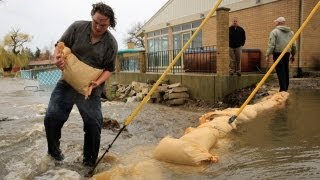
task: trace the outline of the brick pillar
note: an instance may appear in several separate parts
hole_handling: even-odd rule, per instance
[[[230,63],[229,56],[229,13],[230,9],[222,7],[217,9],[216,16],[217,21],[216,25],[217,33],[217,72],[218,75],[228,75],[229,71],[229,61]]]
[[[143,51],[139,53],[139,57],[140,61],[139,66],[140,64],[140,73],[146,73],[146,65],[147,67],[146,62],[146,56],[145,51]]]
[[[168,62],[171,63],[174,58],[173,53],[173,30],[172,26],[168,26],[168,46],[169,54],[168,58],[169,58]]]
[[[148,52],[147,36],[147,35],[144,31],[143,29],[144,37],[143,36],[144,43],[144,47],[145,51],[144,52],[140,52],[140,56],[139,54],[140,58],[139,58],[140,60],[140,73],[146,73],[147,67],[147,61],[146,52]]]

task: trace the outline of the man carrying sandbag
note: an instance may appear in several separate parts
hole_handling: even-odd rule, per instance
[[[92,90],[89,97],[78,91],[63,78],[59,80],[51,95],[50,101],[48,107],[44,120],[48,146],[48,154],[56,160],[61,161],[65,158],[60,149],[61,130],[64,124],[67,120],[74,104],[77,106],[84,122],[84,129],[83,164],[86,166],[94,166],[99,153],[100,143],[100,137],[103,121],[100,97],[102,93],[105,81],[109,78],[114,70],[114,64],[118,48],[117,43],[113,35],[108,30],[109,27],[114,28],[116,24],[113,9],[104,3],[97,3],[92,5],[93,7],[91,11],[92,21],[77,21],[70,25],[68,29],[64,33],[58,42],[63,42],[66,47],[70,48],[72,54],[82,62],[91,67],[102,70],[97,79],[92,81],[88,84]],[[57,46],[54,53],[54,63],[60,70],[65,71],[67,66],[68,60],[61,52]],[[77,75],[73,75],[71,79],[76,79]]]

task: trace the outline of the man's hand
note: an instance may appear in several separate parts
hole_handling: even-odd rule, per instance
[[[88,99],[91,94],[92,90],[98,86],[99,86],[98,82],[96,81],[91,81],[90,85],[89,85],[88,89],[85,94],[85,99]]]
[[[291,63],[293,63],[295,59],[294,56],[290,56],[292,57],[290,59]]]
[[[266,62],[269,62],[269,56],[266,56],[265,58]]]
[[[91,84],[90,85],[93,89],[97,87],[98,86],[99,86],[98,82],[96,81],[91,81]]]
[[[64,70],[65,64],[65,60],[62,56],[61,53],[59,53],[55,56],[54,60],[54,64],[61,70]]]

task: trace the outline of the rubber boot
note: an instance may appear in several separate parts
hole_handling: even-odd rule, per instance
[[[95,126],[88,126],[84,128],[85,132],[84,139],[83,156],[83,164],[86,166],[94,166],[98,157],[99,150],[100,146],[100,134],[101,130],[99,130],[99,128]]]
[[[51,127],[47,127],[45,128],[46,132],[47,141],[48,149],[48,154],[56,160],[58,161],[62,161],[64,159],[64,155],[62,153],[60,149],[60,142],[59,140],[61,136],[61,133],[58,133],[62,130],[58,130],[55,128]]]

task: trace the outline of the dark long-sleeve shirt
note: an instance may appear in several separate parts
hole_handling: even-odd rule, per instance
[[[229,47],[232,48],[237,48],[241,46],[244,46],[246,39],[246,37],[245,32],[243,28],[239,26],[230,26],[229,29]]]

